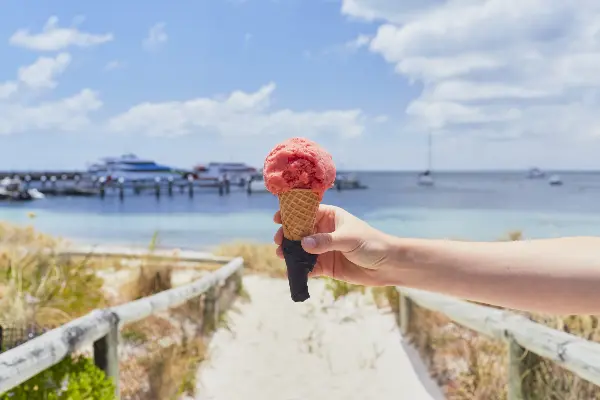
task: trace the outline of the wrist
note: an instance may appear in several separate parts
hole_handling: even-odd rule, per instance
[[[428,281],[427,275],[431,275],[430,268],[427,267],[427,248],[425,240],[402,238],[390,236],[388,240],[389,251],[388,252],[389,256],[388,265],[390,284],[394,286],[421,287]]]

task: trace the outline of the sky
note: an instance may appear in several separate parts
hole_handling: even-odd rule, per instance
[[[269,150],[280,141],[299,135],[320,143],[331,152],[339,169],[418,170],[426,168],[428,135],[432,135],[433,169],[512,169],[521,168],[600,169],[600,3],[596,0],[259,0],[199,0],[127,2],[110,0],[100,2],[0,0],[0,169],[18,170],[55,168],[80,169],[102,157],[132,152],[139,156],[183,168],[212,161],[240,161],[260,166]]]

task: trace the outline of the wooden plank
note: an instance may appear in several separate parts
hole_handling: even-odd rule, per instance
[[[527,351],[520,346],[512,337],[507,338],[508,362],[508,383],[507,396],[508,400],[523,400],[525,399],[522,382],[523,382],[523,361]]]
[[[399,290],[410,297],[419,306],[442,313],[458,323],[485,335],[500,339],[512,338],[520,346],[542,357],[552,360],[564,368],[595,384],[600,386],[600,343],[592,342],[565,332],[558,331],[543,325],[536,323],[525,317],[509,311],[501,310],[470,303],[446,296],[419,290],[400,287]]]
[[[407,336],[410,332],[410,328],[412,308],[411,299],[406,295],[401,292],[398,293],[400,294],[399,299],[400,327],[402,335]]]
[[[118,351],[119,339],[119,331],[116,323],[110,327],[109,332],[98,340],[93,343],[94,364],[104,372],[108,378],[112,379],[115,385],[115,399],[120,399],[120,386],[119,363]]]
[[[3,393],[22,383],[44,370],[56,364],[69,354],[74,352],[106,335],[109,331],[111,324],[116,324],[116,316],[107,310],[96,310],[87,315],[72,321],[4,353],[0,354],[0,393]]]
[[[505,335],[503,317],[506,312],[501,310],[474,304],[463,301],[450,297],[415,289],[403,288],[399,288],[403,294],[407,295],[418,305],[427,309],[440,312],[462,325],[481,333],[495,338],[505,340]]]
[[[224,283],[227,278],[243,268],[243,258],[236,258],[218,270],[211,273],[192,283],[175,288],[135,301],[118,306],[111,309],[118,316],[120,325],[141,320],[159,311],[178,306],[193,298],[198,296],[208,291],[212,286]]]
[[[218,321],[219,312],[218,307],[218,289],[216,285],[208,290],[205,295],[204,298],[203,316],[202,323],[202,334],[207,336],[216,329]]]
[[[507,331],[520,346],[540,356],[551,360],[562,367],[595,384],[600,386],[600,343],[594,342],[536,323],[525,317],[513,314],[507,314],[505,323]]]
[[[176,253],[172,250],[167,250],[159,249],[151,251],[147,249],[143,248],[136,249],[120,247],[90,246],[80,246],[76,247],[70,247],[63,249],[59,252],[61,256],[72,256],[85,257],[89,256],[98,257],[131,258],[145,258],[156,259],[175,260],[183,262],[202,262],[227,263],[233,260],[233,257],[217,256],[209,253],[186,250],[181,250]]]
[[[106,336],[110,331],[112,326],[120,326],[124,323],[136,321],[162,310],[177,306],[205,292],[213,285],[220,285],[230,276],[243,268],[243,262],[242,258],[236,258],[218,270],[195,282],[142,299],[109,309],[101,310],[95,310],[85,316],[79,318],[4,353],[0,354],[0,394],[5,392],[61,361],[66,356]]]

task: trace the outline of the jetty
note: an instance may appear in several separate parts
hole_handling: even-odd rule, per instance
[[[191,173],[183,173],[180,178],[166,178],[158,176],[152,179],[128,180],[123,178],[109,179],[102,177],[91,177],[83,171],[0,171],[0,180],[8,178],[17,180],[21,182],[25,190],[33,188],[47,196],[80,196],[104,198],[108,193],[115,193],[121,200],[128,196],[149,193],[157,197],[184,194],[192,198],[197,191],[211,191],[222,196],[229,194],[233,185],[227,178],[214,178],[198,177]]]

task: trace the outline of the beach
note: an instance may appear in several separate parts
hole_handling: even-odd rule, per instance
[[[309,287],[312,299],[304,303],[291,302],[287,280],[248,275],[244,280],[244,286],[251,300],[241,304],[238,300],[237,311],[228,312],[228,327],[217,331],[211,341],[207,358],[198,372],[197,400],[243,400],[256,393],[264,400],[380,399],[384,400],[402,398],[414,400],[436,400],[444,398],[418,359],[410,356],[412,348],[403,341],[390,309],[378,309],[370,296],[354,293],[335,302],[322,281],[312,280]]]

